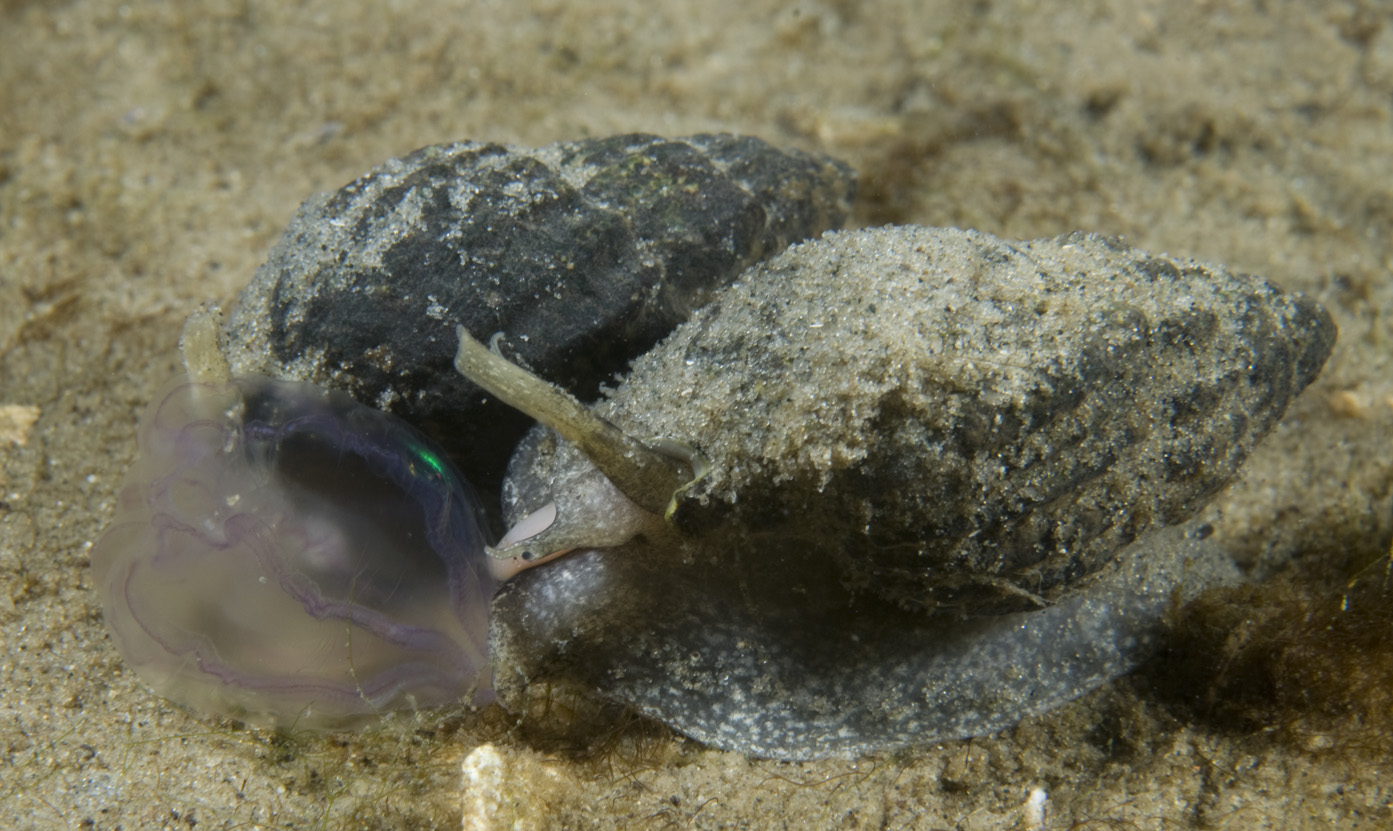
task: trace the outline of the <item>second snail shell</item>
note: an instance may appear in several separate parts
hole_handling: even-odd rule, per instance
[[[1015,243],[972,231],[905,227],[828,234],[752,269],[636,364],[596,412],[628,435],[683,442],[709,461],[710,472],[674,492],[666,521],[639,528],[629,544],[571,556],[522,576],[495,600],[492,634],[503,701],[517,705],[527,684],[564,677],[645,709],[703,740],[765,756],[861,751],[982,731],[1060,701],[1131,667],[1142,656],[1173,589],[1185,597],[1233,567],[1187,571],[1183,528],[1157,544],[1158,529],[1183,524],[1237,472],[1254,445],[1321,369],[1336,335],[1329,315],[1314,301],[1219,267],[1146,254],[1116,240],[1084,235]],[[563,517],[580,526],[608,521],[603,509],[588,519],[565,516],[566,489],[597,481],[584,454],[544,430],[514,454],[504,509],[517,518],[554,499]],[[1002,647],[1001,632],[1075,631],[1049,672]],[[987,662],[960,686],[933,676],[961,663],[949,653]],[[1077,597],[1092,592],[1102,611],[1084,624]],[[777,738],[752,738],[759,725],[782,719]],[[1135,576],[1163,555],[1165,578]]]

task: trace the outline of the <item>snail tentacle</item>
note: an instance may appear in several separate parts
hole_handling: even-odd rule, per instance
[[[216,384],[226,383],[232,376],[224,350],[221,311],[219,305],[210,302],[202,305],[188,317],[181,332],[179,343],[180,352],[189,380],[197,383]]]
[[[518,558],[529,563],[567,549],[621,544],[654,522],[652,517],[671,517],[677,494],[709,472],[709,465],[697,451],[677,441],[665,440],[651,446],[627,434],[612,423],[599,416],[569,394],[510,361],[473,338],[463,326],[457,326],[459,345],[454,366],[463,376],[497,398],[554,430],[586,456],[601,475],[572,494],[557,494],[557,519],[543,530],[517,541],[506,538],[499,547],[488,549],[491,557]],[[603,515],[606,530],[598,540],[595,518]]]

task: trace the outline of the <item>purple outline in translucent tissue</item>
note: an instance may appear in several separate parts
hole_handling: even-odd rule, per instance
[[[367,721],[383,712],[440,706],[476,693],[488,696],[487,614],[496,582],[485,564],[482,512],[471,488],[428,439],[406,424],[347,396],[302,383],[243,377],[224,384],[181,383],[162,397],[142,419],[139,436],[141,455],[122,488],[115,521],[93,550],[92,563],[108,626],[124,659],[157,693],[185,706],[263,725],[333,729]]]

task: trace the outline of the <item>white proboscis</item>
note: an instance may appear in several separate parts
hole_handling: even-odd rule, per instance
[[[522,543],[548,529],[557,519],[557,508],[555,502],[551,502],[533,512],[513,526],[499,542],[497,547],[502,549]],[[526,555],[503,558],[488,558],[490,573],[499,581],[506,581],[523,570],[547,562],[570,552],[572,548],[548,552],[545,556],[529,559]]]
[[[505,548],[511,545],[522,542],[535,536],[550,526],[557,518],[557,508],[555,502],[551,502],[524,518],[510,529],[498,543],[498,548]]]

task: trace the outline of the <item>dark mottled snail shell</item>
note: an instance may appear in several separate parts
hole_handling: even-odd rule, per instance
[[[1154,531],[1186,520],[1222,486],[1327,359],[1337,333],[1329,315],[1314,301],[1219,267],[1154,256],[1090,234],[1014,244],[971,231],[905,227],[830,234],[753,268],[645,356],[597,412],[631,436],[682,441],[707,459],[711,470],[674,494],[668,518],[685,536],[651,525],[629,546],[574,555],[520,577],[496,597],[491,638],[500,697],[517,708],[530,681],[562,677],[631,703],[708,742],[761,755],[801,756],[865,751],[989,730],[1077,695],[1134,665],[1149,643],[1173,587],[1185,594],[1233,572],[1214,561],[1188,573],[1183,562],[1205,560],[1184,537]],[[590,464],[574,447],[538,430],[515,455],[506,492],[516,517],[552,498],[573,527],[571,482],[591,487]],[[606,525],[603,510],[586,521]]]
[[[748,265],[843,222],[854,187],[854,174],[840,162],[733,135],[703,135],[674,139],[637,134],[559,143],[535,149],[471,142],[428,147],[382,165],[339,190],[307,200],[243,295],[228,329],[232,372],[304,380],[347,391],[363,402],[391,411],[435,436],[483,491],[497,485],[510,450],[529,423],[510,410],[490,403],[450,369],[458,322],[482,340],[501,332],[508,353],[543,376],[587,398]]]

